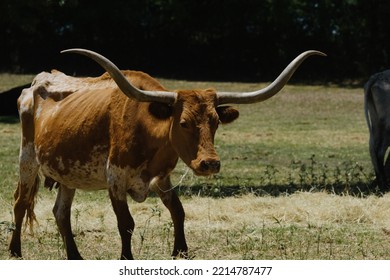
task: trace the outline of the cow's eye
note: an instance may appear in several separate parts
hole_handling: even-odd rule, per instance
[[[210,119],[209,117],[209,124],[210,126],[218,128],[220,122],[219,118],[215,118],[211,117]]]
[[[180,121],[180,126],[185,129],[189,128],[189,126],[188,122],[183,119]]]

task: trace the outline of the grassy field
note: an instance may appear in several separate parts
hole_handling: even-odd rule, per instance
[[[343,88],[335,86],[288,85],[281,93],[264,103],[237,106],[240,111],[240,117],[235,123],[219,127],[216,138],[216,146],[222,161],[221,173],[209,178],[198,178],[180,161],[174,172],[172,180],[181,197],[186,213],[186,232],[191,257],[195,259],[390,259],[390,194],[379,194],[372,183],[373,177],[368,151],[368,135],[363,112],[363,92],[361,88]],[[77,192],[73,208],[72,223],[81,254],[88,259],[115,259],[119,257],[120,243],[114,215],[106,191],[96,192]],[[133,239],[133,253],[136,259],[169,259],[173,241],[173,226],[166,209],[158,199],[151,195],[146,202],[139,204],[129,200],[130,209],[137,224]],[[12,195],[17,183],[18,173],[18,157],[20,128],[18,123],[3,119],[0,126],[0,259],[8,259],[7,247],[12,227]],[[24,259],[65,259],[65,253],[51,210],[54,203],[55,193],[42,188],[36,208],[39,223],[33,236],[28,230],[22,236]],[[169,88],[204,88],[213,87],[222,91],[254,90],[265,84],[196,82],[161,80]],[[0,75],[0,89],[24,83],[32,76]]]

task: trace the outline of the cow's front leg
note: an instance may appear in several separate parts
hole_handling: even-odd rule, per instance
[[[134,259],[131,251],[131,240],[132,234],[134,230],[135,224],[128,207],[126,193],[122,194],[119,194],[118,191],[113,191],[119,189],[114,187],[115,188],[110,188],[109,193],[113,208],[117,218],[118,227],[121,239],[122,247],[121,255],[120,259],[124,260],[125,259]]]
[[[184,227],[185,213],[181,202],[175,191],[172,189],[172,185],[170,181],[170,177],[168,176],[163,179],[159,179],[154,181],[152,186],[153,190],[158,194],[164,204],[170,212],[174,227],[174,246],[172,254],[173,257],[188,258],[188,249],[185,238]]]

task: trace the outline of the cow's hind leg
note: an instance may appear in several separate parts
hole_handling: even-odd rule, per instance
[[[14,228],[9,248],[10,255],[16,257],[22,257],[21,250],[21,231],[23,220],[27,213],[27,223],[29,223],[31,227],[35,219],[34,209],[35,203],[35,198],[39,188],[38,165],[35,160],[35,155],[34,148],[32,143],[28,144],[24,143],[22,144],[19,159],[20,178],[17,189],[14,194],[15,203],[14,206],[14,218],[15,228]]]
[[[188,258],[188,249],[187,245],[184,231],[184,227],[185,213],[181,202],[175,191],[173,190],[172,185],[170,181],[170,177],[168,176],[163,179],[159,179],[154,181],[152,186],[153,190],[158,194],[164,204],[170,212],[174,227],[174,246],[172,254],[173,257]]]
[[[390,189],[390,146],[390,141],[387,141],[386,145],[387,145],[384,158],[383,175],[384,173],[383,178],[384,182],[380,185],[380,190],[383,192],[388,192]],[[390,140],[390,136],[389,134],[389,138]]]
[[[381,141],[377,140],[376,142],[371,136],[369,144],[369,149],[373,166],[376,178],[377,184],[381,189],[385,184],[385,180],[386,181],[384,177],[385,173],[383,165],[384,156],[382,156],[383,152],[379,149],[382,145]]]
[[[379,166],[378,171],[376,171],[377,175],[378,183],[379,186],[381,191],[387,191],[389,188],[389,184],[390,174],[388,173],[389,169],[388,164],[389,166],[389,159],[390,155],[389,151],[390,143],[390,128],[385,127],[387,128],[383,131],[381,131],[380,140],[379,138],[379,143],[375,143],[378,145],[377,165]]]
[[[387,131],[384,121],[380,121],[379,123],[373,124],[372,131],[370,134],[369,145],[369,149],[371,158],[375,173],[377,184],[381,190],[388,189],[387,185],[388,183],[386,177],[385,164],[385,160],[387,150],[389,146],[389,139],[390,135]]]
[[[82,259],[74,239],[71,227],[71,207],[75,193],[75,189],[71,189],[63,185],[59,185],[57,197],[55,204],[53,208],[53,213],[55,217],[57,225],[64,242],[68,259]]]
[[[39,179],[37,176],[32,184],[27,184],[19,182],[17,189],[14,195],[15,199],[14,210],[14,219],[15,227],[13,231],[11,241],[9,247],[9,251],[11,256],[16,257],[22,257],[21,250],[21,231],[24,217],[27,210],[27,222],[32,228],[32,224],[35,219],[35,215],[33,210],[35,202],[34,201],[34,197],[31,197],[32,193],[36,193],[38,189],[39,183]]]

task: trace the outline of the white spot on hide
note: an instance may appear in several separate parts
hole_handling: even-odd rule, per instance
[[[107,180],[109,187],[112,191],[113,196],[117,199],[122,201],[126,200],[127,193],[129,193],[133,200],[137,202],[141,202],[145,201],[150,190],[150,181],[144,182],[141,177],[142,171],[146,170],[147,162],[146,162],[136,169],[133,169],[129,167],[123,168],[113,165],[108,162],[107,167]]]

